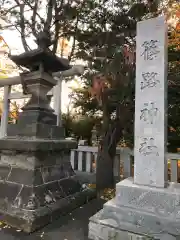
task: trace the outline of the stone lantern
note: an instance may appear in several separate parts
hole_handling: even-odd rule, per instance
[[[77,147],[76,141],[69,140],[65,140],[64,128],[56,126],[56,116],[53,110],[50,106],[47,94],[56,83],[52,76],[53,72],[61,71],[61,72],[70,68],[69,62],[52,54],[47,45],[43,45],[47,40],[42,34],[38,41],[39,45],[38,49],[23,53],[17,56],[11,56],[11,59],[17,64],[27,69],[27,71],[20,75],[23,88],[25,93],[32,95],[29,101],[23,108],[20,114],[16,125],[11,125],[8,127],[7,136],[0,140],[0,150],[1,154],[0,165],[0,209],[1,219],[10,225],[27,232],[31,232],[35,230],[77,207],[85,203],[88,197],[92,195],[92,191],[83,189],[74,172],[71,166],[70,159],[70,150]]]

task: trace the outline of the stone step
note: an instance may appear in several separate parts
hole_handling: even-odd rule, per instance
[[[126,240],[135,239],[143,239],[141,240],[152,239],[172,240],[178,239],[180,231],[180,221],[174,222],[167,218],[159,218],[156,213],[152,214],[148,212],[133,208],[122,206],[117,205],[116,199],[113,199],[108,202],[104,204],[104,208],[90,219],[91,239],[97,239],[92,237],[92,235],[102,236],[99,240],[103,239],[106,240],[108,234],[115,236],[120,236],[114,239],[123,239],[121,240],[128,239]],[[134,233],[138,238],[130,238],[130,233]]]
[[[134,184],[133,179],[129,178],[122,181],[116,185],[116,195],[115,199],[116,203],[119,207],[127,207],[151,214],[155,214],[157,217],[166,219],[167,217],[169,221],[173,221],[175,218],[179,223],[180,219],[180,184],[170,183],[167,188],[157,188],[140,185]]]

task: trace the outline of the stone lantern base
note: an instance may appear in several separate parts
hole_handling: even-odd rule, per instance
[[[52,88],[55,83],[51,76],[46,73],[37,72],[33,73],[27,73],[22,76],[26,84],[27,90],[32,96],[28,103],[24,106],[23,111],[19,116],[17,124],[8,126],[7,137],[0,139],[0,150],[1,154],[0,163],[0,215],[1,221],[5,222],[10,225],[26,232],[32,232],[64,214],[69,212],[83,204],[90,198],[96,194],[91,190],[83,189],[80,183],[76,178],[75,174],[71,166],[70,159],[70,150],[77,147],[77,143],[74,141],[66,140],[64,134],[63,128],[56,126],[56,117],[49,105],[49,100],[46,96],[47,92]]]
[[[39,228],[66,213],[77,207],[86,203],[87,199],[92,197],[95,194],[91,190],[83,189],[81,185],[76,178],[75,174],[71,166],[68,150],[75,145],[65,140],[55,140],[54,142],[49,140],[39,140],[1,139],[0,142],[1,150],[0,171],[0,212],[1,220],[12,226],[27,232],[31,232]]]

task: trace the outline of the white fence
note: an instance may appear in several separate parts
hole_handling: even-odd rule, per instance
[[[94,182],[95,180],[96,169],[97,159],[98,148],[96,147],[84,146],[80,146],[76,149],[71,150],[71,161],[72,167],[78,175],[79,174],[80,174],[84,176],[88,176],[89,181]],[[116,152],[116,156],[114,160],[114,175],[117,179],[118,180],[132,176],[133,176],[133,169],[134,155],[132,150],[128,148],[117,148]],[[168,176],[170,181],[173,182],[178,182],[178,175],[180,179],[180,174],[179,175],[178,172],[180,173],[180,167],[178,169],[178,160],[180,160],[180,154],[176,153],[167,153],[168,169]]]

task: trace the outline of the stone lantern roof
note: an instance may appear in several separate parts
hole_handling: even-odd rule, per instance
[[[49,72],[54,72],[63,71],[67,70],[71,68],[68,60],[64,58],[60,58],[53,54],[49,49],[45,49],[37,48],[37,49],[29,51],[30,52],[25,52],[19,55],[11,55],[10,58],[16,64],[24,67],[34,71],[38,70],[40,65],[42,64],[44,71]]]

